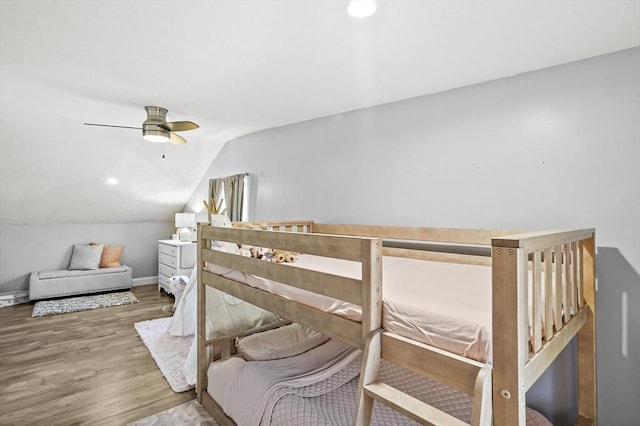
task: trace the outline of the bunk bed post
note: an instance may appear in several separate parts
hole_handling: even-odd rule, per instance
[[[492,249],[492,304],[493,368],[492,392],[493,400],[493,426],[525,426],[525,386],[524,367],[528,354],[527,307],[526,275],[527,271],[527,253],[524,249],[498,246],[494,241]]]
[[[362,341],[365,342],[369,339],[371,332],[382,327],[382,243],[381,239],[363,239],[361,251],[362,257],[362,301]]]
[[[206,314],[206,288],[202,279],[202,273],[204,266],[204,262],[202,258],[202,248],[208,248],[202,237],[202,227],[209,223],[199,223],[197,230],[197,284],[197,328],[196,332],[197,346],[197,375],[196,390],[198,402],[202,404],[203,392],[206,386],[206,370],[207,366],[205,341],[206,342],[205,318]]]
[[[597,425],[597,397],[596,374],[596,315],[595,272],[595,233],[591,238],[584,240],[584,248],[582,252],[583,286],[583,295],[589,314],[586,322],[577,335],[578,377],[578,414],[577,425]]]

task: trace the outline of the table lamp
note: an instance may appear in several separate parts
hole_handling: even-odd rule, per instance
[[[191,229],[189,228],[194,228],[196,225],[196,215],[193,213],[175,213],[175,224],[176,228],[180,228],[178,233],[179,235],[180,241],[187,242],[191,242]]]

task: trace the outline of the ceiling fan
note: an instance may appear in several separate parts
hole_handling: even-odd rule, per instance
[[[190,121],[185,121],[167,122],[166,117],[168,110],[164,108],[155,106],[146,106],[147,118],[142,124],[142,127],[135,127],[104,124],[88,123],[82,123],[85,125],[107,127],[135,129],[142,130],[143,135],[143,139],[152,142],[156,142],[160,143],[169,142],[176,144],[184,144],[188,141],[174,132],[180,132],[200,128],[197,124]]]

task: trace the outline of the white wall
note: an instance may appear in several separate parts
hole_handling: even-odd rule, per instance
[[[133,267],[133,278],[157,277],[158,240],[170,238],[172,232],[176,232],[172,222],[143,222],[141,223],[92,224],[49,224],[27,225],[0,225],[0,292],[28,289],[29,274],[34,271],[66,269],[69,265],[73,244],[95,242],[116,245],[125,245],[121,263]]]
[[[637,425],[636,409],[640,398],[640,183],[640,47],[630,50],[474,86],[259,132],[229,142],[212,164],[187,206],[196,207],[206,198],[207,178],[246,172],[254,176],[253,220],[312,219],[322,222],[520,229],[533,229],[593,226],[597,227],[599,400],[600,424],[607,426]],[[572,368],[576,345],[572,345],[531,392],[531,401],[560,425],[570,423],[575,409]]]

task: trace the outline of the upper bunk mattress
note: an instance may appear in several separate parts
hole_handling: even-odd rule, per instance
[[[490,361],[491,336],[491,267],[487,266],[448,263],[388,256],[384,256],[382,265],[383,327],[387,330],[405,337],[463,356],[483,362]],[[259,277],[215,265],[208,265],[207,269],[214,273],[328,312],[356,321],[361,320],[361,308],[356,305],[299,289]],[[300,255],[295,263],[287,265],[361,280],[361,266],[359,262],[309,255]]]

